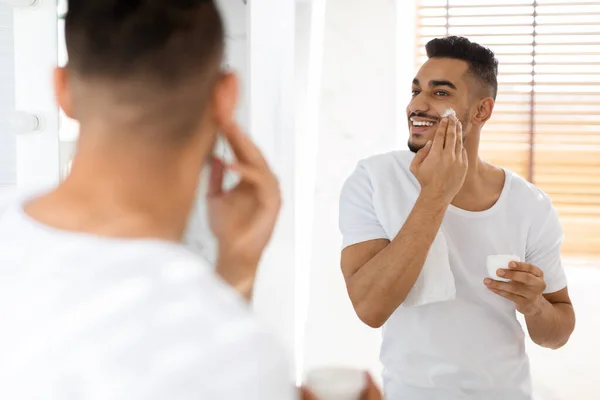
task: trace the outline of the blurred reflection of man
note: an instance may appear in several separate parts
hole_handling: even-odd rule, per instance
[[[0,399],[297,399],[288,361],[274,339],[251,314],[247,302],[233,289],[250,298],[259,259],[270,237],[279,211],[280,197],[277,180],[251,138],[239,130],[233,117],[238,95],[236,76],[220,70],[224,54],[224,28],[217,7],[212,0],[71,0],[64,28],[70,64],[55,71],[56,99],[67,114],[80,122],[80,137],[70,176],[56,189],[25,198],[5,209],[0,219]],[[210,225],[220,244],[216,271],[180,244],[196,194],[199,175],[211,164],[209,203]],[[236,156],[236,165],[226,166],[212,155],[218,132],[228,141]],[[224,193],[222,182],[225,169],[235,170],[241,178],[240,184]]]
[[[434,400],[477,399],[512,400],[531,399],[530,367],[524,344],[524,333],[515,312],[523,313],[531,339],[538,345],[554,349],[564,346],[573,331],[575,318],[560,257],[563,234],[556,212],[546,194],[514,173],[484,162],[478,155],[481,130],[492,114],[497,93],[497,61],[493,52],[460,36],[433,40],[426,45],[428,61],[421,67],[412,83],[412,99],[407,109],[410,153],[401,151],[380,155],[361,161],[343,187],[340,203],[340,225],[343,235],[342,268],[348,291],[357,315],[371,327],[384,326],[381,353],[386,394],[389,399]],[[448,248],[448,257],[456,287],[456,299],[414,307],[402,306],[421,271],[433,242],[442,225]],[[410,178],[418,181],[419,192],[406,220],[390,235],[383,227],[392,207],[403,207],[386,201],[376,190],[374,170],[393,169],[409,156]],[[496,272],[509,283],[487,278],[486,257],[495,254],[513,254],[525,261],[510,264]],[[388,183],[401,191],[407,188],[392,180]],[[448,118],[441,118],[448,110],[455,110]]]

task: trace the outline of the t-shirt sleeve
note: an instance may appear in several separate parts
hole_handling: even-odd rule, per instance
[[[549,203],[547,207],[542,207],[545,211],[533,223],[530,233],[531,242],[528,243],[526,253],[526,262],[530,264],[534,265],[543,270],[546,286],[545,294],[553,293],[559,291],[567,286],[567,278],[561,261],[560,250],[563,242],[564,234],[557,212],[550,202],[550,198],[546,198]]]
[[[359,243],[371,240],[380,239],[388,239],[387,235],[376,214],[373,201],[373,196],[374,190],[367,170],[363,164],[359,163],[352,175],[347,180],[343,186],[340,197],[339,212],[339,225],[341,233],[343,237],[343,248]]]

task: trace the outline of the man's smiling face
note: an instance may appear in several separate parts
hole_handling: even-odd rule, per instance
[[[407,113],[409,129],[409,149],[414,152],[420,150],[429,140],[433,139],[439,122],[444,114],[449,110],[454,110],[463,127],[463,133],[466,138],[468,134],[470,110],[472,106],[469,91],[468,63],[461,60],[446,58],[430,58],[419,70],[412,84],[412,99],[407,108]]]

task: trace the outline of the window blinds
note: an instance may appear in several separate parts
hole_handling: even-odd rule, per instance
[[[499,75],[499,92],[494,114],[482,133],[481,154],[487,161],[510,169],[531,181],[550,195],[561,217],[566,236],[563,251],[566,256],[590,260],[600,258],[600,1],[528,0],[417,0],[417,61],[420,66],[426,59],[424,46],[432,38],[450,35],[465,36],[476,42],[489,47],[495,52],[500,62]]]

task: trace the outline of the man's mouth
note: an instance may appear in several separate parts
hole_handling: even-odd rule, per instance
[[[438,122],[427,120],[417,119],[413,117],[411,118],[410,119],[411,125],[415,127],[429,127],[433,126]]]

